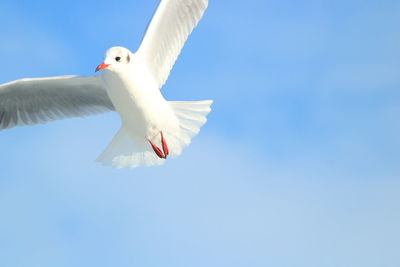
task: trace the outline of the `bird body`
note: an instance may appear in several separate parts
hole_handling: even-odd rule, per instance
[[[118,167],[131,167],[158,165],[163,164],[166,158],[180,155],[184,147],[188,145],[206,121],[206,116],[210,111],[212,101],[176,102],[166,101],[160,91],[167,79],[170,71],[181,50],[186,39],[202,16],[208,4],[208,0],[161,0],[156,12],[136,53],[122,47],[111,47],[105,54],[105,60],[97,67],[96,71],[102,71],[100,75],[89,77],[66,76],[47,78],[24,79],[0,85],[0,130],[21,125],[31,125],[57,119],[95,114],[109,110],[116,111],[121,119],[121,127],[110,143],[97,160],[103,164]]]
[[[110,69],[106,69],[100,74],[101,78],[104,82],[108,95],[116,110],[119,114],[123,123],[134,138],[138,137],[147,138],[159,133],[165,126],[166,122],[173,120],[174,116],[171,108],[163,97],[154,80],[145,68],[133,58],[129,64],[117,70]]]

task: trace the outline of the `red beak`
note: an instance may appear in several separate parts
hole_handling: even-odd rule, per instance
[[[106,68],[110,66],[110,64],[106,64],[103,62],[99,65],[98,65],[95,71],[96,72],[97,72]]]

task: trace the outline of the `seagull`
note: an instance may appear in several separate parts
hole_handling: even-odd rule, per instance
[[[208,0],[161,0],[147,28],[139,47],[135,53],[123,47],[112,47],[106,51],[103,62],[97,66],[96,71],[100,74],[93,76],[65,76],[21,79],[0,85],[0,130],[21,126],[38,124],[60,119],[92,115],[115,110],[121,119],[121,127],[110,143],[96,160],[102,164],[119,168],[130,168],[163,164],[167,158],[178,156],[205,123],[207,114],[211,111],[212,100],[198,101],[166,101],[160,91],[168,78],[169,74],[189,35],[197,25],[208,5]]]

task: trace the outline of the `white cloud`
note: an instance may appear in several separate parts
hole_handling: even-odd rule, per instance
[[[267,158],[258,149],[238,140],[230,140],[210,132],[206,127],[181,157],[167,163],[164,167],[123,170],[102,167],[91,161],[107,142],[118,127],[117,119],[111,115],[84,120],[69,120],[32,129],[26,128],[10,130],[1,137],[3,150],[12,152],[1,156],[7,178],[0,192],[1,208],[7,219],[1,221],[2,240],[8,240],[9,254],[1,259],[18,264],[23,259],[15,253],[27,255],[30,262],[50,266],[62,261],[61,267],[73,262],[79,266],[78,255],[86,262],[92,257],[101,266],[120,257],[122,267],[127,262],[142,262],[142,266],[179,263],[186,266],[243,266],[243,261],[255,266],[273,265],[278,266],[315,266],[328,265],[374,266],[377,262],[390,266],[397,261],[395,245],[399,234],[397,228],[400,218],[397,212],[399,182],[394,179],[356,179],[351,173],[347,176],[331,167],[325,166],[316,171],[291,164],[274,166],[277,162]],[[23,171],[10,165],[17,160],[21,163]],[[44,257],[50,246],[55,257]],[[18,142],[11,143],[18,135]],[[14,204],[7,209],[7,203]],[[83,256],[80,251],[88,251]],[[32,245],[36,250],[30,252]]]

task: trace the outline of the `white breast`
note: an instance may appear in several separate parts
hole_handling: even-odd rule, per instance
[[[109,96],[116,110],[119,114],[124,125],[135,138],[151,138],[167,127],[169,129],[174,127],[178,127],[178,121],[169,104],[162,96],[156,82],[149,73],[142,67],[137,64],[130,64],[124,69],[118,69],[118,71],[110,70],[106,70],[102,73],[102,77],[106,85]]]

